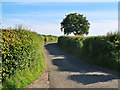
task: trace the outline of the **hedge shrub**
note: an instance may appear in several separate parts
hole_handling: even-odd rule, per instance
[[[87,61],[93,64],[99,65],[113,70],[118,71],[120,72],[119,67],[120,69],[120,36],[113,34],[115,35],[104,36],[100,36],[84,37],[77,37],[63,36],[59,37],[58,41],[58,45],[64,49],[68,51],[72,54],[77,56],[82,59]]]
[[[1,69],[2,61],[2,49],[1,51],[2,47],[1,49],[2,45],[2,34],[0,30],[0,89],[2,89],[2,69],[1,71],[2,67]]]
[[[46,37],[48,38],[48,42],[56,42],[57,38],[58,37],[50,36],[43,36],[38,34],[34,32],[27,31],[23,29],[22,31],[21,29],[17,30],[13,29],[13,30],[2,29],[2,75],[3,87],[6,88],[21,88],[26,86],[38,78],[43,71],[44,71],[46,67],[45,66],[45,62],[43,53],[42,46],[44,43],[44,37]]]

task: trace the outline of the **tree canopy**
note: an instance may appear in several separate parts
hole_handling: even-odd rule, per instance
[[[63,31],[65,35],[68,35],[72,33],[75,35],[81,35],[86,34],[86,36],[89,32],[90,25],[89,27],[90,24],[86,18],[86,17],[83,16],[83,15],[75,13],[71,13],[71,14],[66,15],[66,19],[65,17],[61,23],[61,31]]]

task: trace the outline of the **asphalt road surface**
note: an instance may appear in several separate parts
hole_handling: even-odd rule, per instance
[[[46,62],[49,73],[48,72],[49,87],[52,88],[118,88],[118,74],[114,72],[108,70],[104,68],[92,65],[89,64],[68,53],[60,48],[61,47],[58,47],[56,43],[51,43],[53,44],[48,44],[42,49],[44,49],[44,53],[46,58]]]

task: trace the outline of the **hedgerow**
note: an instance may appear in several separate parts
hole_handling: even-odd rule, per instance
[[[0,89],[2,89],[2,73],[1,75],[2,71],[1,69],[3,68],[1,68],[2,60],[2,54],[1,56],[2,53],[2,49],[1,51],[2,48],[1,49],[2,46],[2,34],[0,30]]]
[[[104,67],[108,68],[112,70],[119,71],[120,73],[119,67],[120,69],[120,36],[115,34],[113,35],[104,36],[100,36],[84,37],[73,37],[63,36],[59,37],[58,41],[58,45],[64,49],[68,51],[72,54],[78,56],[78,57],[91,63],[94,64]]]
[[[21,88],[26,86],[38,78],[43,71],[44,71],[46,67],[45,66],[45,62],[43,53],[42,46],[44,43],[44,38],[46,37],[48,38],[48,42],[56,42],[57,38],[58,37],[50,36],[43,36],[38,34],[34,32],[19,29],[17,30],[13,29],[13,30],[2,29],[2,78],[3,88]],[[52,40],[50,39],[51,37],[52,39]]]

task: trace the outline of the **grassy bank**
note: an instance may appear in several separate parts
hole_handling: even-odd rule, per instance
[[[118,35],[110,35],[108,36],[100,36],[84,37],[77,37],[63,36],[59,37],[58,41],[58,45],[67,51],[76,56],[90,63],[97,65],[113,70],[120,72],[120,57],[119,59],[120,55],[120,36]]]
[[[48,43],[52,42],[56,42],[57,41],[57,37],[51,36],[40,35],[34,32],[23,30],[20,29],[16,30],[15,29],[11,30],[2,29],[2,72],[3,88],[20,88],[24,87],[28,85],[32,82],[37,79],[46,68],[45,66],[45,62],[43,53],[42,46],[44,43],[44,38],[47,37]],[[52,41],[51,39],[52,37]]]

